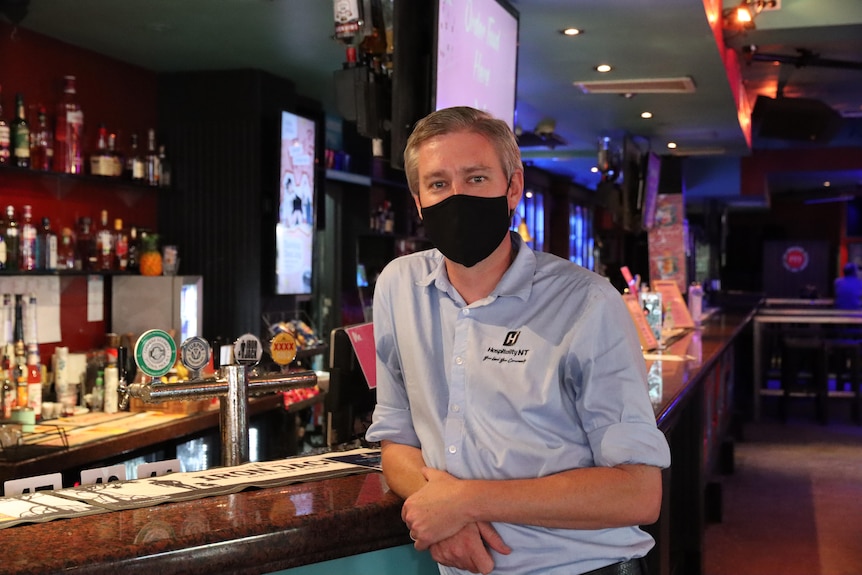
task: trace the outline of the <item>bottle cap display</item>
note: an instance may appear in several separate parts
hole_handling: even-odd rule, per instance
[[[176,362],[177,354],[176,344],[171,336],[163,330],[154,329],[145,332],[139,337],[135,345],[134,354],[135,360],[140,370],[149,377],[157,378],[166,375]]]

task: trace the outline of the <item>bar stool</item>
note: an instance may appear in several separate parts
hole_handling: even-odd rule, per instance
[[[849,385],[852,396],[851,410],[853,421],[862,426],[862,413],[860,413],[860,403],[862,403],[862,339],[856,338],[853,333],[847,334],[840,333],[835,337],[830,337],[825,343],[827,362],[829,373],[834,373],[836,391],[840,393],[845,392],[845,387]],[[852,337],[840,337],[845,334]]]
[[[126,481],[126,471],[124,463],[115,465],[83,470],[81,472],[81,485],[87,485],[108,483],[116,481]]]
[[[181,466],[179,458],[172,459],[153,462],[147,462],[139,464],[136,469],[137,478],[140,479],[148,477],[155,477],[164,475],[170,473],[181,471]]]
[[[4,481],[4,496],[8,497],[45,490],[57,490],[62,488],[62,473],[55,473],[28,477]]]
[[[801,332],[785,335],[782,339],[781,385],[783,391],[779,403],[779,413],[782,421],[787,422],[787,405],[791,396],[815,397],[817,418],[820,423],[824,425],[828,422],[828,385],[825,342],[821,334]]]

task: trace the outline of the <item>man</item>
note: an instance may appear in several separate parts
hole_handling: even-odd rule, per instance
[[[834,283],[834,290],[835,294],[834,303],[834,307],[838,309],[857,310],[862,308],[862,279],[858,278],[857,273],[857,265],[853,262],[848,262],[843,269],[843,277],[836,279]]]
[[[378,405],[366,439],[381,442],[384,475],[393,491],[406,499],[401,513],[418,550],[429,549],[442,573],[579,574],[610,566],[599,573],[641,574],[639,561],[655,543],[636,526],[656,521],[661,505],[661,468],[669,465],[669,448],[658,429],[647,392],[645,366],[633,323],[619,295],[606,279],[557,257],[530,249],[508,228],[524,187],[523,169],[515,137],[505,123],[473,108],[459,107],[436,111],[418,123],[404,151],[407,180],[428,237],[437,248],[396,259],[380,274],[374,297]]]

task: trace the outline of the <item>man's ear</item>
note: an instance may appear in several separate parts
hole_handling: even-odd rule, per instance
[[[511,176],[509,185],[507,191],[508,204],[510,212],[514,212],[520,202],[524,188],[524,171],[520,169],[514,172]]]
[[[422,210],[419,198],[419,194],[417,194],[411,193],[411,195],[414,200],[415,205],[419,216],[421,220],[422,218]]]

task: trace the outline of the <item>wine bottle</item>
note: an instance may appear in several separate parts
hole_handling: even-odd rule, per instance
[[[19,249],[20,229],[15,214],[14,206],[8,205],[6,209],[6,222],[5,233],[6,255],[6,270],[16,272],[20,270],[19,265]]]
[[[59,247],[57,234],[50,228],[50,219],[47,217],[42,217],[42,227],[38,232],[36,246],[36,269],[41,270],[57,270],[59,265],[58,254]]]
[[[123,219],[117,218],[114,222],[114,232],[113,237],[114,241],[115,261],[114,268],[120,271],[125,271],[128,266],[129,238],[126,232],[123,228]]]
[[[131,142],[129,152],[126,158],[125,165],[125,178],[132,181],[141,182],[145,180],[145,164],[144,159],[140,154],[138,142],[138,135],[135,133],[131,135]]]
[[[55,169],[60,172],[75,174],[83,174],[83,142],[84,116],[77,98],[75,82],[75,76],[65,76],[63,94],[57,108],[55,136]]]
[[[114,269],[115,252],[114,243],[114,234],[108,225],[108,214],[107,210],[102,210],[101,213],[100,223],[95,234],[96,262],[96,270],[107,271]]]
[[[160,170],[159,165],[159,158],[156,151],[156,145],[155,130],[151,128],[148,132],[148,139],[147,154],[145,158],[145,178],[147,183],[151,186],[159,186],[159,181]]]
[[[18,93],[16,96],[16,114],[14,119],[11,124],[11,130],[13,161],[13,165],[23,168],[30,168],[30,129],[29,124],[26,118],[26,111],[22,94]]]
[[[77,256],[76,251],[76,241],[73,230],[65,226],[61,231],[58,248],[58,268],[70,270],[76,269],[80,270],[80,261]]]
[[[96,256],[94,246],[94,240],[91,227],[92,223],[91,218],[84,216],[79,219],[78,231],[76,235],[76,261],[75,268],[80,270],[91,271],[96,269]]]
[[[37,125],[31,130],[30,157],[31,168],[35,170],[44,171],[50,171],[53,167],[53,149],[54,143],[53,134],[47,123],[47,116],[45,107],[41,106],[38,111],[37,118]]]
[[[7,164],[11,162],[11,130],[9,124],[4,117],[2,101],[2,86],[0,86],[0,164]]]
[[[90,174],[96,176],[106,176],[110,175],[110,160],[107,149],[107,130],[105,124],[100,124],[98,131],[97,149],[90,156]]]
[[[36,254],[37,230],[32,220],[32,207],[24,204],[22,212],[22,221],[20,226],[19,253],[19,267],[21,271],[32,271],[36,269]]]

